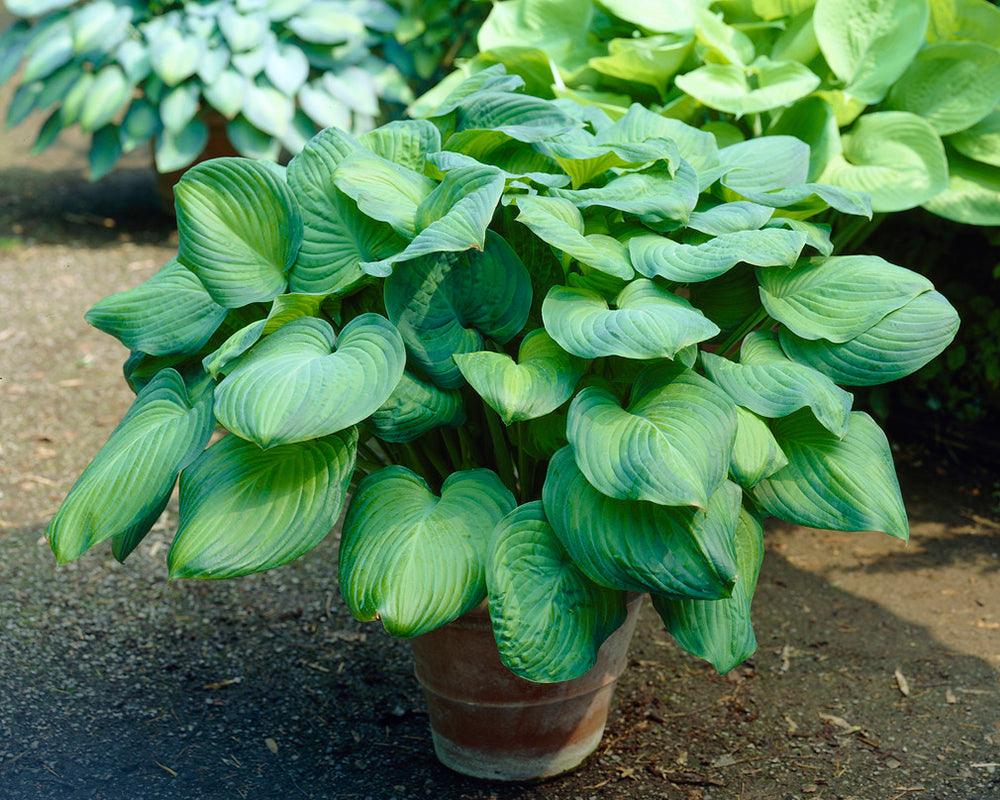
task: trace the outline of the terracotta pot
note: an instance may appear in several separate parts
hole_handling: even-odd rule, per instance
[[[229,140],[226,131],[227,119],[221,114],[213,109],[205,109],[200,114],[208,129],[208,139],[205,147],[202,152],[191,165],[182,169],[165,173],[156,173],[157,189],[162,209],[172,217],[175,213],[173,188],[180,179],[186,170],[198,163],[214,158],[226,156],[239,156],[240,154]],[[155,148],[155,143],[150,146]]]
[[[627,650],[635,628],[642,596],[630,595],[627,620],[601,647],[596,665],[582,677],[559,683],[534,683],[518,677],[503,666],[498,653],[485,603],[452,623],[412,640],[416,677],[423,688],[428,708],[437,759],[455,771],[480,778],[509,781],[526,781],[546,779],[572,770],[597,748],[603,734],[616,681],[626,666]]]

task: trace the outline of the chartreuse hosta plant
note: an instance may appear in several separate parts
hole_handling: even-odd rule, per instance
[[[210,137],[204,113],[211,108],[227,120],[226,135],[236,151],[250,157],[276,159],[282,147],[294,153],[319,129],[333,124],[359,133],[372,128],[382,114],[381,103],[406,103],[412,97],[405,77],[377,52],[382,42],[389,40],[402,15],[384,0],[158,0],[4,0],[8,10],[18,18],[0,39],[0,83],[9,80],[23,63],[19,85],[8,111],[7,125],[18,124],[32,112],[51,109],[32,151],[38,153],[53,143],[63,129],[76,125],[93,136],[89,157],[92,177],[98,178],[112,168],[121,155],[153,139],[157,170],[165,173],[187,167],[202,153]]]
[[[834,257],[827,230],[807,218],[831,207],[845,214],[869,214],[865,196],[808,181],[809,149],[793,137],[775,136],[720,147],[713,135],[635,106],[615,122],[597,109],[519,94],[520,80],[494,67],[458,86],[429,119],[393,122],[357,139],[335,128],[318,133],[286,168],[240,159],[215,159],[189,170],[176,188],[180,251],[148,282],[99,302],[86,317],[134,351],[124,370],[137,395],[133,407],[69,494],[47,531],[60,563],[105,539],[123,560],[155,522],[179,477],[179,526],[167,557],[172,578],[228,578],[275,567],[303,554],[329,533],[350,494],[340,546],[339,581],[345,602],[362,621],[379,618],[391,634],[410,638],[448,622],[488,598],[499,650],[510,669],[537,682],[571,678],[592,665],[598,645],[623,620],[628,592],[648,592],[668,629],[684,647],[727,671],[756,649],[749,609],[761,561],[764,515],[821,528],[882,531],[906,539],[907,521],[885,436],[841,386],[886,382],[915,370],[944,348],[956,332],[957,314],[924,277],[875,257]],[[219,427],[228,433],[205,447]]]
[[[466,73],[500,61],[526,79],[529,91],[542,97],[563,96],[598,105],[613,116],[622,116],[634,100],[700,127],[710,123],[728,135],[794,134],[811,145],[810,176],[815,180],[870,193],[875,212],[891,212],[920,206],[949,219],[977,225],[1000,225],[1000,10],[989,0],[666,0],[640,3],[629,0],[500,0],[478,34],[479,55],[465,66]]]

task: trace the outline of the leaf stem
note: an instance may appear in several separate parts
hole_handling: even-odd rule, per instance
[[[754,315],[746,319],[738,328],[734,330],[726,340],[717,348],[716,352],[723,357],[728,357],[730,353],[736,346],[740,344],[747,334],[753,330],[759,325],[769,318],[767,311],[762,308]]]
[[[495,411],[484,403],[483,410],[493,449],[499,476],[512,493],[517,494],[517,486],[514,474],[514,468],[511,456],[509,444],[504,434],[502,423]]]

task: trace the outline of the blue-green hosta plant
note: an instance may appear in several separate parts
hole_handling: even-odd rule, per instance
[[[699,127],[708,126],[731,137],[796,134],[812,147],[810,174],[814,180],[870,193],[875,212],[891,212],[921,206],[936,214],[963,223],[1000,226],[1000,9],[987,0],[659,0],[637,3],[626,0],[500,0],[479,32],[479,53],[452,80],[499,61],[525,78],[533,95],[574,97],[620,117],[634,100]],[[450,89],[446,82],[429,101]]]
[[[520,80],[493,67],[460,84],[429,119],[393,122],[357,138],[332,127],[315,136],[286,167],[240,159],[213,159],[189,170],[176,187],[179,253],[146,283],[98,302],[86,318],[133,351],[124,372],[136,394],[134,405],[69,494],[47,530],[57,560],[65,563],[104,539],[123,560],[156,521],[179,477],[179,523],[167,560],[173,578],[229,578],[275,567],[305,553],[327,535],[347,504],[339,550],[339,589],[353,614],[404,638],[422,634],[457,617],[487,598],[500,653],[510,669],[535,681],[565,680],[588,669],[602,640],[623,621],[628,592],[649,593],[667,628],[685,648],[727,671],[756,649],[749,608],[763,553],[764,516],[820,528],[882,531],[905,540],[908,524],[885,435],[842,387],[886,382],[914,371],[947,346],[959,324],[953,308],[922,276],[876,257],[833,256],[828,230],[808,218],[827,209],[864,216],[871,212],[864,195],[808,181],[809,149],[793,137],[775,136],[723,146],[711,134],[634,106],[614,122],[599,109],[520,94]]]
[[[374,128],[384,103],[406,103],[412,96],[404,76],[378,54],[379,45],[390,37],[401,15],[384,0],[196,0],[4,0],[9,12],[20,18],[0,37],[0,83],[9,80],[23,64],[17,89],[7,115],[7,125],[16,125],[33,112],[50,110],[32,150],[37,154],[51,144],[63,129],[76,125],[93,137],[89,156],[91,176],[97,179],[111,169],[121,155],[153,139],[157,170],[165,173],[187,167],[201,154],[210,138],[204,112],[214,110],[226,120],[226,136],[237,152],[253,158],[276,159],[282,147],[294,153],[321,128],[334,125],[359,133]]]

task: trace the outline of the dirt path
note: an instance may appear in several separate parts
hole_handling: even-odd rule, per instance
[[[840,534],[773,526],[755,608],[760,650],[754,659],[724,678],[678,650],[646,607],[602,749],[578,773],[538,786],[492,786],[456,777],[435,762],[407,647],[350,618],[336,594],[334,537],[307,556],[275,572],[224,583],[166,582],[164,560],[171,521],[168,517],[123,567],[103,548],[57,570],[42,535],[47,518],[131,401],[120,375],[124,349],[83,322],[82,314],[96,299],[144,280],[174,252],[172,223],[158,212],[148,161],[138,154],[96,186],[84,180],[85,149],[72,137],[41,157],[28,159],[31,132],[23,127],[0,134],[0,799],[66,798],[412,798],[753,800],[797,798],[883,800],[986,800],[1000,797],[1000,533],[989,482],[976,481],[948,463],[900,459],[914,534],[908,547],[877,534]]]

